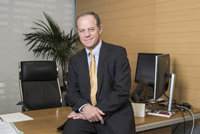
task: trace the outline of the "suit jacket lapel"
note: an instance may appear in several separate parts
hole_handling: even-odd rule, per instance
[[[82,77],[85,84],[86,91],[84,92],[87,94],[89,101],[90,99],[90,82],[89,73],[88,64],[87,55],[85,49],[83,49],[81,53],[79,55],[78,64],[79,68],[78,68],[82,76],[80,77]]]
[[[98,79],[98,83],[97,98],[98,98],[101,88],[102,81],[104,73],[105,68],[107,64],[109,58],[108,58],[110,54],[108,50],[109,50],[108,44],[107,46],[106,43],[102,41],[102,45],[100,51],[99,60],[98,67],[98,71],[97,75]]]

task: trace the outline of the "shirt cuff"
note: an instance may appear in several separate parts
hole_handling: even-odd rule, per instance
[[[90,103],[87,103],[83,105],[77,110],[81,113],[83,113],[82,110],[83,107],[87,105],[90,105]]]

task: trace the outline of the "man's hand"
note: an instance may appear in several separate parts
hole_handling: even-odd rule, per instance
[[[86,120],[86,119],[82,113],[77,113],[73,111],[68,115],[68,118],[79,119]]]
[[[102,112],[104,111],[102,111],[98,108],[91,105],[85,105],[82,109],[83,114],[86,119],[90,122],[96,122],[100,121],[102,125],[103,123],[104,125],[104,119],[103,121],[102,115],[104,115],[106,114]]]

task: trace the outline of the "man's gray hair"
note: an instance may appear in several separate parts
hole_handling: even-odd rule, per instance
[[[87,15],[93,15],[97,23],[97,26],[100,27],[101,23],[101,21],[99,15],[96,13],[91,11],[88,11],[84,12],[78,15],[76,20],[76,24],[80,16],[81,17]],[[78,27],[78,26],[77,25],[77,27]]]

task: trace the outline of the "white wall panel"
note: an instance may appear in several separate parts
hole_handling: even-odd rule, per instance
[[[47,22],[43,14],[43,11],[48,14],[57,22],[61,29],[65,31],[66,34],[69,33],[72,28],[74,28],[75,18],[75,4],[74,0],[0,0],[0,114],[7,113],[16,112],[21,111],[21,107],[16,105],[17,102],[20,101],[20,93],[18,81],[18,61],[35,60],[32,52],[28,52],[29,46],[25,46],[26,42],[24,40],[25,35],[22,35],[33,31],[29,28],[37,26],[32,22],[38,19]],[[41,58],[37,58],[36,60],[41,60]]]

